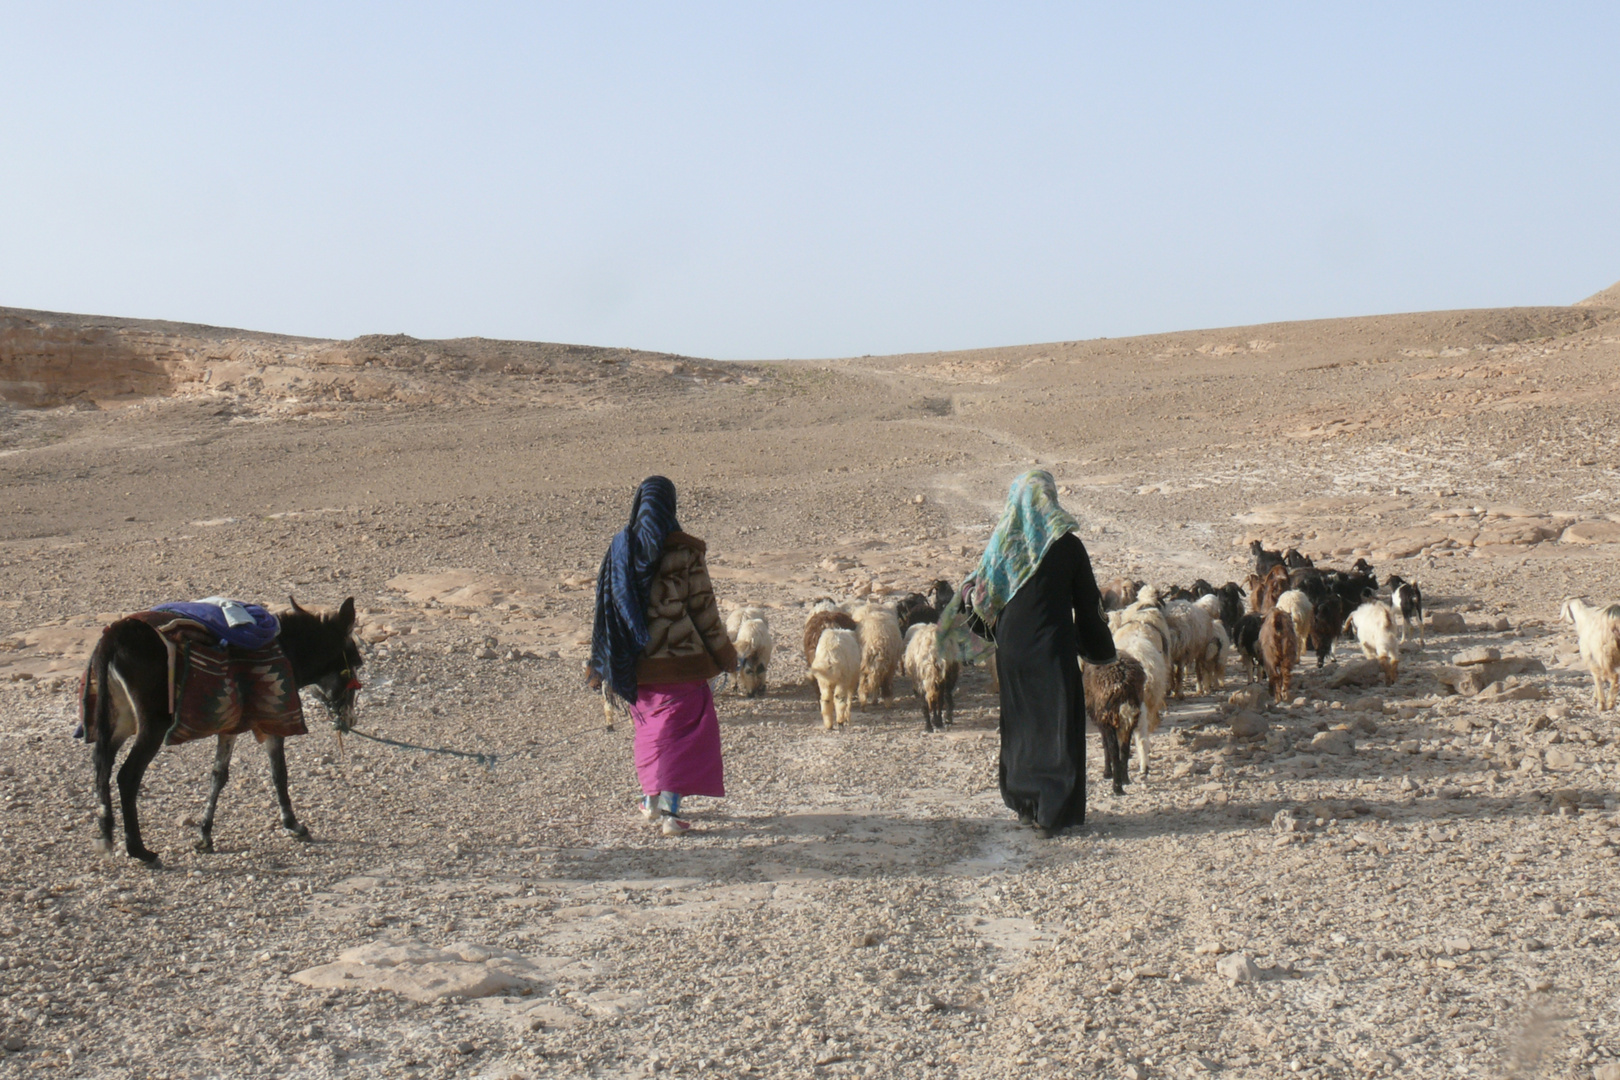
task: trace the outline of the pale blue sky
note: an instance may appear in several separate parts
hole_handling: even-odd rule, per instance
[[[1620,4],[611,4],[49,4],[0,1],[6,61],[0,84],[0,305],[194,321],[321,336],[400,331],[423,337],[474,335],[631,346],[726,358],[805,357],[974,347],[1388,311],[1573,302],[1620,277]]]

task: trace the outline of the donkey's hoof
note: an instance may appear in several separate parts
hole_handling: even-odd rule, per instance
[[[99,837],[92,840],[93,850],[102,854],[109,854],[113,851],[112,842],[109,838],[103,838]]]
[[[293,838],[307,841],[311,839],[310,833],[306,825],[300,822],[292,825],[283,825],[283,830],[285,834]]]
[[[161,868],[161,862],[158,853],[142,847],[127,849],[127,854],[147,866],[153,868]]]
[[[202,837],[195,842],[193,846],[194,851],[201,854],[211,854],[215,853],[215,847],[210,837]]]

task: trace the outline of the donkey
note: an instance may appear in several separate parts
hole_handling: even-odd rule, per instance
[[[94,741],[93,762],[98,802],[96,848],[110,852],[112,841],[111,773],[119,748],[133,736],[133,743],[117,775],[127,855],[155,866],[159,856],[142,843],[136,801],[143,776],[176,721],[169,708],[169,649],[154,628],[136,619],[124,618],[107,627],[92,654],[88,675],[96,689],[94,715],[85,717],[85,739]],[[296,687],[315,686],[341,732],[352,724],[355,694],[362,686],[354,674],[363,661],[352,634],[356,613],[352,596],[334,613],[315,615],[290,598],[293,610],[280,614],[277,642],[290,663]],[[217,739],[211,789],[195,849],[203,853],[213,852],[212,830],[218,796],[227,781],[236,734],[220,734]],[[307,840],[308,828],[297,820],[290,802],[283,736],[273,734],[264,739],[284,829],[292,836]]]

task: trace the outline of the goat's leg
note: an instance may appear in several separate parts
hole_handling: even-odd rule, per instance
[[[139,789],[147,768],[161,748],[166,726],[149,720],[136,736],[123,765],[118,772],[118,779],[127,855],[153,866],[158,862],[158,854],[144,847],[140,830],[137,805]]]
[[[1148,752],[1149,734],[1147,726],[1143,724],[1138,734],[1139,741],[1137,742],[1139,774],[1144,780],[1149,772]]]
[[[834,690],[830,682],[817,678],[821,712],[825,730],[830,730],[834,727],[835,719]]]
[[[1102,775],[1104,779],[1111,779],[1114,775],[1115,756],[1117,748],[1117,733],[1111,725],[1105,724],[1099,728],[1103,752],[1103,771]]]
[[[212,833],[218,798],[229,777],[230,767],[236,735],[223,734],[217,737],[215,760],[212,771],[212,784],[199,830],[199,838],[195,845],[195,850],[201,853],[214,853]]]
[[[1124,794],[1123,785],[1130,783],[1129,768],[1131,745],[1135,727],[1126,730],[1122,737],[1116,736],[1114,775],[1115,790],[1117,794]]]
[[[280,810],[282,826],[289,834],[301,839],[308,839],[308,828],[298,821],[294,813],[288,789],[288,773],[285,756],[284,739],[279,736],[271,736],[266,739],[265,745],[271,768],[271,772]]]

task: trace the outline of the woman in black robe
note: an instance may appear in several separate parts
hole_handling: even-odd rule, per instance
[[[1012,486],[1007,507],[978,567],[962,588],[962,609],[972,630],[995,642],[1000,688],[1000,787],[1005,804],[1044,838],[1083,823],[1086,809],[1084,697],[1079,657],[1100,665],[1115,660],[1115,650],[1087,552],[1074,531],[1079,524],[1059,506],[1053,477],[1042,469],[1019,476]]]

